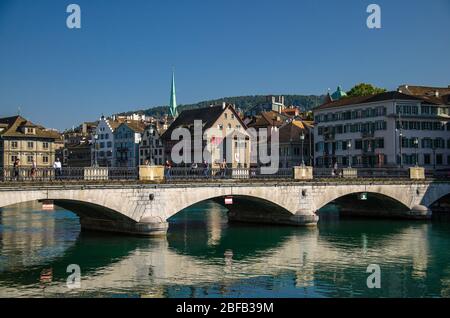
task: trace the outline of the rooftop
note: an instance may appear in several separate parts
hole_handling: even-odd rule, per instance
[[[6,129],[0,133],[0,137],[16,137],[37,138],[56,139],[60,139],[61,135],[57,131],[46,129],[42,126],[33,124],[32,122],[18,115],[13,117],[0,118],[0,126]],[[35,134],[25,134],[22,129],[24,127],[30,127],[35,128]]]
[[[339,100],[326,103],[314,108],[315,111],[325,109],[340,107],[357,104],[371,103],[389,100],[406,100],[423,101],[429,104],[439,105],[443,103],[441,99],[425,96],[416,96],[405,94],[395,91],[391,91],[378,94],[365,96],[351,97],[346,97]]]

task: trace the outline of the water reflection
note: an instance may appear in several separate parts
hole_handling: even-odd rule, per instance
[[[195,297],[225,296],[248,297],[389,297],[448,296],[450,292],[450,253],[447,247],[450,242],[450,225],[446,223],[416,223],[370,220],[366,221],[325,219],[318,228],[305,228],[228,225],[224,209],[215,203],[207,203],[189,209],[173,218],[167,238],[153,239],[80,233],[77,218],[67,211],[59,210],[52,213],[39,211],[39,206],[26,206],[4,209],[1,214],[0,297],[36,296],[98,296]],[[366,269],[369,264],[379,264],[382,271],[382,288],[378,290],[366,288]],[[82,272],[82,289],[69,290],[66,286],[68,264],[79,264]]]

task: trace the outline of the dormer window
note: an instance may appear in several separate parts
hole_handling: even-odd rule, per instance
[[[26,127],[25,129],[25,133],[28,134],[35,134],[35,129],[31,127]]]

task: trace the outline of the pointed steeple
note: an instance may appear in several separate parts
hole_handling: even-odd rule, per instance
[[[169,115],[175,119],[178,115],[176,97],[175,79],[175,75],[173,70],[172,75],[172,79],[171,92],[169,108]]]

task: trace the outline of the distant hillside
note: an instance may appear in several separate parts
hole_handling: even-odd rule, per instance
[[[180,112],[184,110],[198,108],[207,107],[213,104],[218,104],[224,102],[235,104],[237,108],[238,108],[245,112],[257,105],[266,103],[267,97],[263,95],[258,95],[254,96],[227,97],[219,99],[204,101],[194,104],[178,105],[178,111]],[[308,110],[319,104],[323,101],[324,96],[308,95],[309,96],[301,95],[285,95],[285,104],[288,106],[292,105],[300,107],[303,110]],[[126,114],[137,113],[135,112],[143,113],[150,116],[159,117],[168,113],[168,106],[158,106],[143,110],[132,111],[120,114],[121,115]]]

